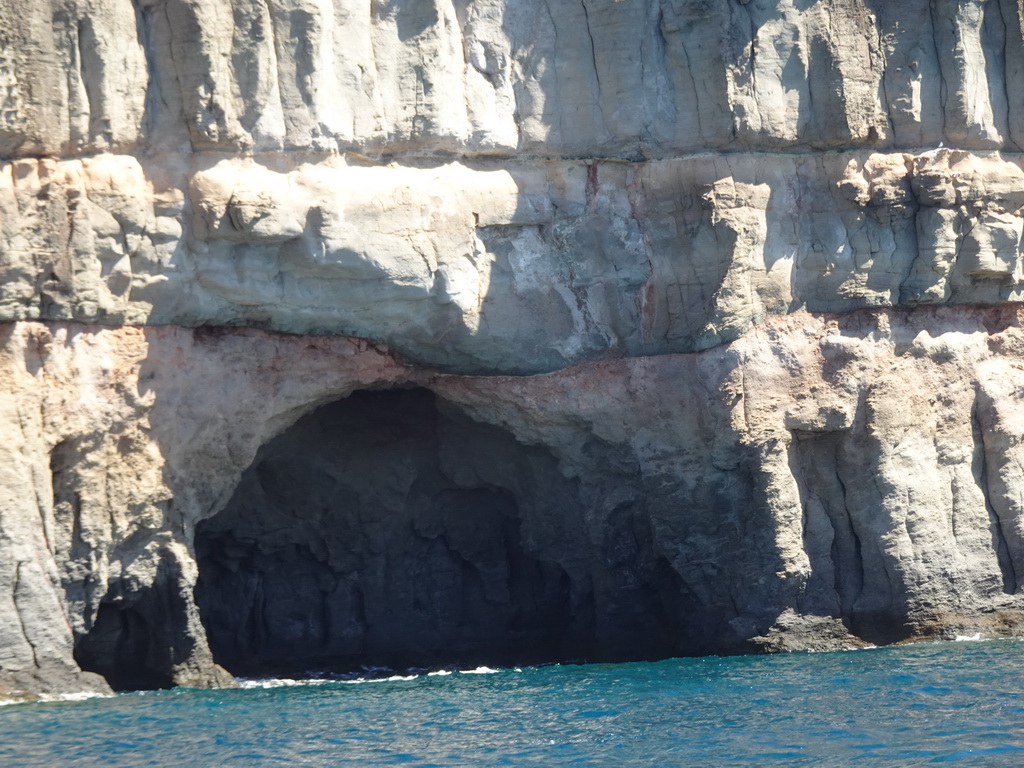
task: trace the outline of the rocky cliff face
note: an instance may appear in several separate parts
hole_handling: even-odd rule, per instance
[[[0,3],[0,236],[0,453],[0,688],[23,691],[231,683],[225,672],[282,674],[353,665],[617,658],[890,642],[908,637],[1020,631],[1024,564],[1019,447],[1024,336],[1018,305],[1024,286],[1024,6],[1010,0],[888,3],[871,0],[611,0],[351,2],[347,0],[60,0]]]

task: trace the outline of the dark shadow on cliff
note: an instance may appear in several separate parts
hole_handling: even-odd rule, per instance
[[[94,621],[88,631],[76,639],[74,657],[82,670],[101,674],[115,691],[145,690],[170,688],[181,683],[174,677],[179,667],[190,661],[195,643],[188,626],[189,603],[186,595],[182,595],[180,566],[173,557],[166,553],[160,557],[153,584],[142,590],[134,590],[129,580],[116,581],[101,601]]]

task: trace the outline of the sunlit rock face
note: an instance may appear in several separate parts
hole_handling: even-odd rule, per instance
[[[1022,14],[1016,2],[700,2],[396,2],[388,3],[171,0],[19,3],[4,0],[5,29],[0,40],[0,198],[3,208],[0,319],[65,319],[104,324],[246,325],[298,333],[341,333],[382,341],[412,360],[460,372],[538,372],[609,354],[643,355],[704,349],[731,340],[769,316],[803,309],[844,312],[863,307],[1019,300],[1024,280],[1018,256],[1021,227]]]
[[[399,1],[299,0],[0,0],[0,567],[0,693],[231,684],[228,673],[293,674],[315,667],[652,657],[670,654],[837,647],[914,637],[1019,632],[1024,556],[1020,526],[1020,317],[1024,215],[1024,11],[1012,0],[882,2],[874,0]]]
[[[932,147],[941,142],[974,150],[1018,148],[1022,136],[1021,15],[1015,0],[912,0],[895,5],[874,0],[747,0],[640,0],[636,2],[414,2],[200,0],[50,0],[29,6],[5,0],[4,83],[7,94],[0,148],[8,155],[54,155],[93,150],[131,153],[144,143],[160,149],[361,151],[374,154],[416,150],[473,154],[612,155],[637,159],[707,150]]]

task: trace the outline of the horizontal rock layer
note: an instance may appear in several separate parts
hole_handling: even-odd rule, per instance
[[[48,0],[31,4],[3,0],[0,11],[8,22],[0,38],[0,155],[55,155],[148,147],[236,150],[306,149],[387,154],[399,151],[640,157],[661,157],[702,150],[862,147],[934,147],[941,142],[972,149],[1022,149],[1024,30],[1020,0],[822,0],[656,0],[382,1],[334,0]]]
[[[299,559],[327,569],[315,582],[325,609],[376,594],[367,579],[374,568],[414,574],[412,563],[388,551],[390,511],[429,502],[414,522],[423,547],[446,544],[444,559],[492,596],[479,610],[498,611],[521,588],[513,573],[537,573],[589,638],[591,658],[618,658],[632,631],[658,625],[650,654],[835,646],[981,631],[994,635],[1019,631],[1024,560],[1020,502],[1021,372],[1024,368],[1024,329],[1019,309],[865,310],[843,317],[802,313],[770,320],[735,342],[708,351],[592,363],[550,374],[515,378],[440,375],[397,363],[386,351],[360,341],[278,335],[255,330],[113,329],[67,324],[16,323],[5,326],[2,364],[3,476],[0,613],[7,628],[0,651],[6,687],[73,687],[78,662],[121,685],[219,682],[192,592],[202,573],[257,572],[260,564],[315,541],[329,549]],[[393,410],[340,455],[335,430],[302,433],[283,454],[257,452],[305,415],[363,389],[391,391],[427,388],[468,437],[441,449],[439,465],[399,458],[403,443],[428,411]],[[414,613],[414,593],[398,592],[392,605],[363,602],[367,626],[406,609],[440,631],[454,619]],[[311,620],[298,628],[276,615],[259,619],[308,649],[325,626]],[[329,532],[342,524],[330,509],[361,509],[364,545]],[[306,474],[301,485],[282,485],[259,467],[278,454]],[[485,498],[496,519],[459,513],[468,499]],[[195,564],[197,540],[204,548],[229,546],[208,565]],[[361,660],[378,658],[370,640],[343,648]],[[328,506],[287,504],[310,487]],[[479,446],[459,464],[444,459],[459,444]],[[445,581],[419,584],[444,606]],[[248,513],[214,516],[244,496]],[[361,507],[330,507],[353,493]],[[371,460],[385,450],[399,451],[388,464]],[[540,563],[534,571],[512,570],[519,561]],[[223,632],[224,614],[209,620]]]
[[[799,310],[843,312],[874,306],[1018,302],[1024,294],[1020,241],[1024,220],[1024,161],[1020,155],[981,155],[944,149],[922,154],[724,155],[634,163],[579,161],[450,162],[439,164],[368,166],[337,158],[193,156],[187,169],[168,157],[99,156],[70,160],[14,160],[0,167],[2,274],[0,318],[61,319],[112,324],[248,325],[296,333],[343,333],[387,342],[399,355],[457,372],[538,372],[609,354],[648,355],[704,349],[731,340],[769,316]]]

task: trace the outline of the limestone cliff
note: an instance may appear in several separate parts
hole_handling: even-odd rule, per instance
[[[213,0],[0,0],[0,453],[0,688],[27,691],[231,684],[215,660],[235,673],[292,674],[316,667],[614,658],[889,642],[909,637],[1021,632],[1024,538],[1021,525],[1024,329],[1018,303],[1024,294],[1024,7],[1016,0],[777,0]]]

